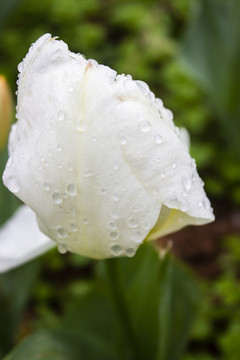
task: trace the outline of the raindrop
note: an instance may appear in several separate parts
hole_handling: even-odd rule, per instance
[[[73,165],[72,164],[68,164],[68,171],[73,171]]]
[[[133,257],[134,256],[136,251],[134,251],[136,250],[132,248],[128,248],[127,250],[126,248],[126,256],[131,257]]]
[[[118,170],[119,168],[119,167],[118,163],[114,163],[114,170]]]
[[[176,162],[173,162],[172,164],[172,168],[175,169],[177,165]]]
[[[90,170],[86,170],[84,173],[85,178],[86,177],[90,177],[93,176],[93,172]]]
[[[19,63],[18,66],[18,71],[21,73],[23,70],[23,64],[24,66],[23,62],[23,61]]]
[[[65,117],[65,115],[64,111],[59,111],[57,115],[57,119],[60,121],[63,121]]]
[[[137,228],[139,224],[138,223],[136,219],[132,217],[128,220],[127,225],[131,228]]]
[[[111,214],[112,218],[116,219],[120,219],[121,217],[121,216],[118,212],[114,212]]]
[[[103,195],[107,194],[106,193],[106,189],[102,188],[104,189],[101,189],[100,193]]]
[[[72,95],[74,88],[73,90],[73,86],[70,86],[68,90],[69,94]]]
[[[121,145],[125,145],[126,143],[126,138],[123,136],[121,136],[120,139],[120,143]]]
[[[52,197],[55,204],[61,204],[62,202],[62,198],[60,194],[58,194],[60,193],[56,191],[54,192],[53,193]]]
[[[143,230],[144,230],[148,231],[150,228],[151,227],[150,223],[151,222],[145,221],[142,226]]]
[[[62,146],[60,145],[58,145],[57,148],[58,151],[62,151]]]
[[[84,218],[83,221],[84,224],[87,225],[89,224],[89,222],[87,218]]]
[[[67,186],[67,191],[70,196],[75,196],[77,192],[77,189],[74,183],[69,183],[68,188]]]
[[[118,256],[123,253],[122,247],[118,245],[112,245],[111,247],[111,251],[112,255],[117,256]]]
[[[112,199],[117,202],[118,201],[120,200],[119,196],[115,194],[112,196]]]
[[[111,229],[115,229],[116,227],[116,226],[115,222],[111,222],[110,221],[109,226]]]
[[[92,141],[95,142],[97,141],[97,138],[95,137],[93,137]]]
[[[58,237],[62,239],[67,237],[67,233],[64,227],[60,226],[56,228]]]
[[[147,132],[151,130],[151,125],[149,121],[143,121],[141,124],[141,131],[143,132]]]
[[[135,85],[134,81],[130,79],[126,79],[124,82],[124,86],[127,92],[128,91],[133,91],[135,89]]]
[[[119,237],[119,232],[117,231],[113,231],[109,233],[109,238],[114,241],[118,239]]]
[[[64,244],[60,244],[59,243],[58,248],[59,253],[64,254],[66,254],[68,250],[67,251],[67,246]]]
[[[204,198],[203,199],[203,205],[208,211],[210,208],[210,202],[208,198],[206,197]]]
[[[184,178],[182,182],[182,184],[185,190],[188,191],[191,189],[192,185],[192,180],[189,178]]]
[[[9,190],[13,193],[18,193],[20,190],[20,186],[18,181],[16,177],[14,176],[9,176],[6,181],[6,184]]]
[[[50,184],[45,182],[43,186],[44,190],[49,191],[50,189]]]
[[[166,176],[166,172],[165,171],[161,171],[160,176],[162,177],[160,178],[165,178]]]
[[[146,94],[150,93],[149,92],[149,87],[145,82],[138,80],[134,82],[137,83],[138,86],[141,91],[142,92]]]
[[[12,163],[13,162],[12,157],[11,158],[10,156],[8,160],[6,165],[9,169],[11,167]]]
[[[70,231],[73,232],[77,232],[78,230],[78,228],[76,224],[72,222],[71,222],[69,226]]]
[[[140,243],[143,241],[143,237],[141,232],[137,230],[136,229],[133,233],[134,239],[135,242]]]
[[[163,137],[160,135],[156,135],[155,139],[155,143],[158,144],[162,144],[163,140]]]

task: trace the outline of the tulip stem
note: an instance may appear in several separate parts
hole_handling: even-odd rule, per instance
[[[132,325],[130,316],[125,297],[123,286],[120,275],[119,268],[119,259],[109,259],[104,261],[108,280],[109,288],[113,302],[119,318],[120,323],[122,327],[122,330],[130,349],[131,349],[135,358],[141,358],[137,356],[139,353],[137,343]]]

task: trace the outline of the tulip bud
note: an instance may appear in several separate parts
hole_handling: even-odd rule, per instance
[[[12,99],[11,96],[7,81],[3,75],[0,75],[0,151],[4,147],[7,141],[8,136],[11,124],[13,109]]]
[[[197,174],[195,161],[190,157],[187,146],[181,137],[179,129],[174,125],[172,112],[164,107],[162,101],[151,92],[147,84],[141,81],[134,81],[130,75],[118,75],[115,71],[92,60],[87,60],[81,55],[70,52],[66,44],[46,34],[33,44],[23,62],[19,64],[19,81],[17,110],[18,122],[13,125],[9,140],[9,158],[3,177],[4,184],[34,211],[41,231],[58,244],[58,248],[61,253],[68,251],[98,259],[120,256],[133,256],[139,246],[145,239],[152,240],[190,224],[197,225],[208,223],[214,219],[211,207],[203,188],[203,183]]]

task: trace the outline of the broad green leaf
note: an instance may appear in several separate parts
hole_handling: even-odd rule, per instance
[[[17,329],[19,325],[22,315],[31,292],[36,281],[39,269],[39,261],[34,261],[11,271],[5,274],[0,274],[0,358],[12,347],[16,336]]]
[[[240,24],[239,20],[240,14],[240,4],[239,0],[220,1],[221,0],[200,0],[196,2],[195,12],[193,14],[192,19],[187,30],[183,46],[183,52],[184,58],[189,68],[203,87],[213,107],[222,123],[224,134],[232,148],[239,153],[240,113],[240,74],[239,70],[240,54]]]
[[[187,269],[186,269],[169,255],[163,260],[160,284],[160,306],[158,315],[160,336],[158,346],[158,360],[174,360],[181,359],[184,352],[198,307],[199,301],[199,290],[194,279]]]
[[[19,345],[4,360],[40,359],[79,360],[136,360],[147,360],[179,360],[184,350],[189,334],[195,312],[198,295],[195,283],[190,274],[168,254],[162,261],[157,251],[149,244],[145,244],[140,248],[135,257],[130,259],[121,258],[97,262],[96,277],[92,284],[83,295],[71,300],[71,305],[67,307],[60,327],[51,331],[35,333]]]

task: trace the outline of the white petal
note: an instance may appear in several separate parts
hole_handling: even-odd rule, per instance
[[[54,40],[47,34],[38,40],[33,46],[20,67],[21,72],[18,97],[18,122],[11,135],[10,144],[10,157],[4,173],[3,179],[6,186],[35,211],[40,229],[49,237],[60,244],[61,248],[94,258],[102,258],[125,255],[132,256],[157,222],[162,206],[184,210],[182,197],[177,204],[170,204],[170,198],[176,190],[179,196],[179,186],[178,181],[183,180],[183,173],[191,175],[190,166],[184,163],[191,161],[186,147],[175,133],[176,129],[172,121],[172,113],[163,107],[161,100],[154,97],[146,84],[140,81],[133,81],[130,76],[116,76],[116,72],[105,66],[71,53],[63,42]],[[210,212],[190,210],[190,219],[197,217],[202,219],[193,221],[203,223],[209,221]],[[164,181],[162,174],[172,164],[174,176],[171,181]],[[192,194],[189,190],[189,197],[193,195],[201,199],[204,193],[197,178],[197,186]],[[175,156],[178,166],[175,172],[173,164]],[[170,138],[161,146],[162,137]],[[160,161],[154,162],[155,158],[160,156]],[[199,189],[200,195],[195,194]]]
[[[39,230],[36,222],[36,218],[34,212],[26,206],[21,206],[15,213],[3,226],[0,230],[0,272],[4,272],[9,270],[34,258],[55,246],[55,243],[50,240],[43,234]]]

